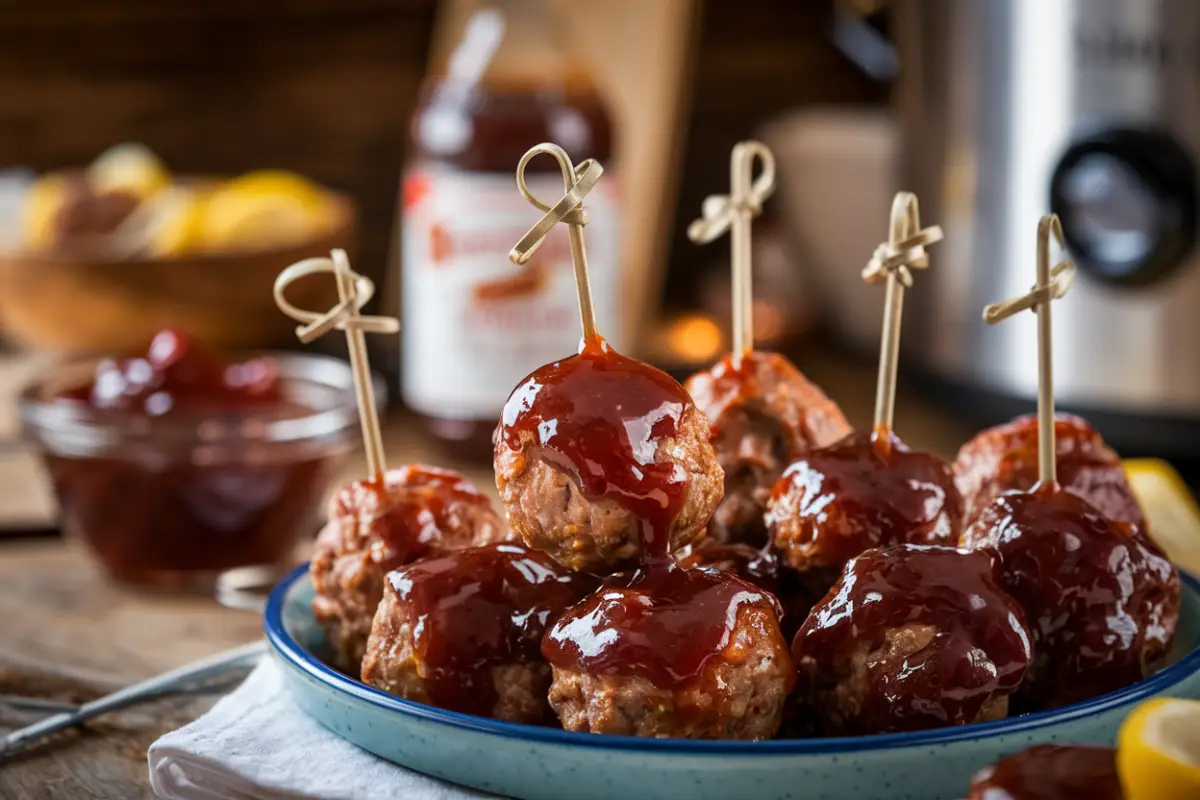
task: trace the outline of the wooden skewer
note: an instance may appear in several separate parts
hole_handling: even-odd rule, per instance
[[[888,242],[878,246],[862,275],[868,284],[886,280],[886,291],[875,408],[874,430],[885,447],[894,422],[894,405],[902,318],[904,289],[913,285],[911,269],[925,269],[930,264],[924,247],[941,240],[943,235],[939,225],[921,229],[917,197],[910,192],[900,192],[895,196],[891,211]]]
[[[760,142],[751,140],[738,143],[731,151],[731,189],[729,195],[711,195],[702,202],[702,216],[689,224],[688,237],[697,244],[708,244],[729,230],[731,245],[733,346],[732,354],[735,367],[740,370],[743,358],[753,351],[752,243],[751,236],[752,219],[761,214],[763,203],[775,189],[775,159],[769,148]],[[758,177],[752,180],[755,158],[761,162],[762,170]]]
[[[582,203],[585,196],[594,188],[603,172],[603,167],[593,159],[588,159],[575,167],[566,152],[556,144],[543,143],[530,148],[519,161],[516,172],[518,188],[525,199],[544,213],[543,217],[532,227],[510,251],[509,258],[516,266],[525,264],[557,224],[564,221],[568,227],[583,337],[584,342],[592,341],[598,338],[588,272],[583,232],[587,219]],[[564,195],[552,206],[543,202],[532,193],[525,180],[525,170],[530,160],[540,154],[548,154],[555,158],[561,167],[565,191]]]
[[[330,258],[311,258],[293,264],[282,271],[274,283],[274,298],[281,311],[302,324],[296,331],[301,342],[308,343],[334,329],[344,330],[346,334],[368,468],[371,477],[382,476],[387,470],[364,333],[394,334],[401,328],[397,319],[380,316],[362,316],[358,313],[374,294],[374,285],[369,279],[352,271],[346,253],[340,249],[334,249]],[[285,297],[287,287],[300,278],[320,273],[332,273],[335,277],[340,302],[324,314],[294,307]]]
[[[1021,311],[1032,309],[1038,314],[1038,436],[1039,480],[1041,485],[1052,485],[1057,483],[1056,466],[1055,418],[1052,358],[1052,302],[1066,294],[1075,275],[1075,265],[1067,258],[1050,267],[1050,240],[1052,235],[1060,247],[1064,246],[1062,227],[1056,214],[1041,217],[1038,224],[1037,241],[1036,284],[1028,294],[1011,300],[989,305],[984,310],[983,317],[988,324],[995,324]]]

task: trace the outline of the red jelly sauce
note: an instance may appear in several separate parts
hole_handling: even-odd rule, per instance
[[[506,403],[499,432],[511,449],[521,449],[523,434],[532,437],[546,459],[575,480],[584,495],[592,499],[613,499],[642,522],[643,551],[666,559],[671,528],[684,500],[689,477],[675,464],[654,462],[659,441],[675,437],[682,414],[693,403],[681,385],[664,372],[614,351],[602,337],[584,342],[579,354],[541,367],[520,383]]]
[[[721,654],[729,642],[740,610],[753,605],[768,606],[777,617],[783,612],[774,596],[739,578],[713,569],[685,569],[668,562],[661,562],[636,572],[631,580],[607,585],[567,612],[547,633],[541,648],[546,659],[555,667],[585,671],[591,674],[611,674],[643,677],[659,688],[683,688],[701,678],[707,665]]]
[[[351,517],[366,509],[375,509],[371,531],[378,539],[372,543],[372,559],[387,571],[424,557],[443,547],[461,521],[455,519],[465,508],[474,507],[484,514],[492,511],[490,500],[462,475],[455,471],[422,465],[408,465],[390,471],[384,476],[355,481],[345,486],[335,497],[333,512],[334,517]]]
[[[839,566],[870,548],[900,543],[931,544],[956,544],[962,503],[949,465],[932,454],[910,451],[893,433],[854,433],[831,446],[811,453],[792,464],[773,488],[768,515],[776,545],[794,563],[803,561],[808,567]],[[779,532],[788,530],[784,541]]]
[[[335,462],[333,446],[301,441],[284,443],[244,442],[235,438],[216,445],[198,435],[200,427],[223,414],[245,415],[248,420],[302,418],[312,411],[286,397],[271,360],[231,361],[190,341],[184,334],[167,330],[156,335],[145,354],[101,362],[90,382],[54,394],[52,401],[88,405],[110,429],[130,431],[130,445],[120,438],[88,456],[47,450],[46,461],[60,504],[64,530],[85,540],[111,574],[132,583],[206,588],[211,573],[246,564],[274,564],[288,559],[298,537],[316,527],[319,500]]]
[[[1106,800],[1122,800],[1123,794],[1116,769],[1114,749],[1096,747],[1041,745],[1020,752],[982,770],[973,779],[968,800]]]
[[[964,547],[995,549],[1002,559],[1001,584],[1023,607],[1031,624],[1038,663],[1017,697],[1022,711],[1071,703],[1118,689],[1143,678],[1169,652],[1178,621],[1180,598],[1179,576],[1173,567],[1135,527],[1111,521],[1079,497],[1052,485],[998,496],[963,535]]]
[[[122,411],[156,417],[177,411],[211,411],[238,410],[279,405],[284,399],[271,361],[262,357],[232,364],[218,354],[196,345],[186,335],[176,331],[164,330],[154,336],[146,354],[99,362],[92,383],[61,392],[60,398],[88,402],[93,408]]]
[[[389,573],[387,587],[406,608],[415,638],[414,648],[424,667],[425,687],[431,702],[438,707],[489,717],[497,700],[490,667],[503,664],[540,661],[539,648],[546,626],[596,586],[595,577],[571,572],[543,554],[518,544],[502,543],[460,550],[440,557],[426,559]]]
[[[833,673],[857,652],[877,650],[885,645],[887,631],[911,624],[933,626],[933,638],[926,646],[905,658],[903,671],[883,670],[878,663],[868,665],[867,688],[858,714],[847,734],[909,731],[972,722],[989,697],[1009,694],[1018,687],[1032,659],[1031,638],[1021,607],[1000,586],[993,557],[990,553],[936,546],[900,545],[868,551],[848,562],[841,578],[810,614],[793,642],[792,651],[802,671],[816,680]]]

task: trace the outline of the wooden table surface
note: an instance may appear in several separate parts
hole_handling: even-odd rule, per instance
[[[105,579],[83,551],[58,539],[0,543],[0,692],[78,701],[259,637],[261,624],[255,614],[223,608],[207,597],[181,597],[135,591],[114,585]],[[150,796],[145,751],[158,736],[198,716],[216,699],[212,696],[169,699],[103,718],[78,731],[63,735],[9,762],[0,762],[0,800],[32,798],[138,798]],[[855,425],[869,424],[874,392],[873,369],[819,357],[801,365],[839,401]],[[951,454],[971,431],[904,395],[898,402],[897,428],[911,445]],[[0,483],[0,507],[23,506],[22,514],[45,514],[47,493],[34,462],[10,462]],[[389,420],[385,433],[389,462],[398,463],[433,459],[413,419]],[[34,721],[31,717],[0,711],[0,730]],[[490,470],[466,467],[465,471],[482,487],[493,485]],[[0,414],[0,430],[11,427],[11,410]],[[12,384],[0,373],[0,386]]]

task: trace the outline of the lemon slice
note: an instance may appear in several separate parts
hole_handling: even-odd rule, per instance
[[[121,190],[130,192],[144,200],[170,185],[171,177],[165,166],[151,150],[143,145],[134,143],[125,143],[111,148],[100,155],[89,167],[86,174],[93,191],[99,193]]]
[[[206,249],[215,250],[278,246],[299,242],[327,226],[330,212],[326,195],[320,187],[292,173],[265,171],[249,174],[230,181],[213,191],[205,202],[199,227],[199,243]]]
[[[1135,459],[1124,461],[1125,470],[1131,486],[1145,513],[1151,537],[1176,565],[1196,575],[1200,575],[1200,509],[1187,486],[1178,473],[1166,462],[1155,459]]]
[[[1118,736],[1117,767],[1126,800],[1179,800],[1200,798],[1200,701],[1160,698],[1143,703],[1134,710],[1121,726]]]
[[[39,178],[29,187],[22,210],[22,228],[24,244],[31,250],[40,250],[47,249],[54,243],[55,231],[55,221],[65,197],[68,181],[64,176],[52,173]]]

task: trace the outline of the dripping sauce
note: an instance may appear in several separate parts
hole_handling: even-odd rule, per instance
[[[771,514],[797,518],[800,532],[796,546],[808,552],[808,559],[816,566],[838,566],[870,548],[908,542],[918,544],[950,544],[956,541],[962,502],[948,464],[931,454],[909,450],[897,436],[885,430],[868,434],[854,433],[833,445],[808,454],[790,466],[772,489]]]
[[[372,559],[387,571],[424,557],[438,550],[455,524],[453,518],[463,506],[491,510],[490,500],[457,471],[421,465],[408,465],[379,476],[350,483],[337,494],[334,501],[334,517],[350,517],[369,509],[373,519],[370,532],[378,538],[378,545],[372,545]]]
[[[545,626],[596,586],[596,578],[580,573],[573,573],[541,553],[518,544],[502,543],[459,550],[444,556],[426,559],[389,573],[387,585],[407,611],[414,638],[414,648],[424,667],[424,684],[431,702],[438,707],[490,717],[497,697],[490,668],[509,663],[536,663]]]
[[[906,659],[903,675],[879,669],[868,677],[872,690],[865,696],[857,723],[870,732],[901,731],[973,722],[987,699],[1016,691],[1032,659],[1030,636],[1021,607],[1001,589],[993,556],[987,551],[965,551],[939,546],[900,545],[868,551],[849,562],[838,582],[805,621],[793,643],[793,654],[799,664],[805,658],[819,670],[831,672],[865,647],[868,653],[885,646],[887,632],[908,625],[931,626],[932,641]]]
[[[540,367],[517,386],[504,407],[499,433],[511,449],[518,450],[530,440],[548,462],[571,477],[589,499],[612,499],[640,521],[643,551],[654,560],[669,560],[670,529],[684,502],[689,477],[676,463],[656,461],[660,443],[677,435],[681,416],[693,403],[683,387],[664,372],[615,352],[602,337],[585,341],[578,354]]]

